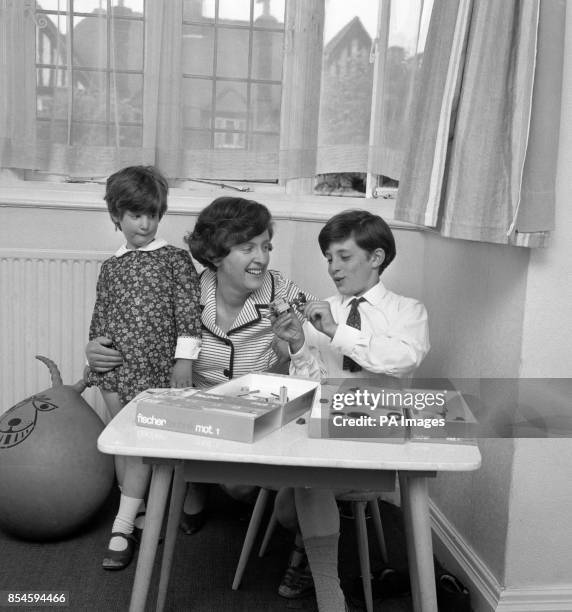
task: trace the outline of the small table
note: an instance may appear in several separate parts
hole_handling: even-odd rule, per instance
[[[139,456],[152,464],[152,476],[144,527],[129,611],[142,612],[145,606],[172,477],[174,472],[171,508],[166,536],[157,610],[161,610],[165,599],[177,528],[177,521],[183,501],[185,481],[239,483],[274,487],[289,486],[310,486],[323,488],[385,490],[394,482],[396,471],[399,476],[414,608],[415,612],[437,612],[433,555],[428,500],[428,479],[440,471],[470,471],[480,467],[481,457],[476,444],[458,444],[422,442],[388,443],[308,438],[307,425],[293,421],[252,444],[243,443],[140,427],[135,425],[135,402],[130,402],[108,425],[98,439],[98,450],[114,455]]]

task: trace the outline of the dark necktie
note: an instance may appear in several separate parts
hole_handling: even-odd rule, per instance
[[[358,308],[361,302],[365,301],[365,298],[361,297],[362,298],[354,298],[351,303],[350,311],[347,318],[346,325],[347,325],[356,329],[361,329],[361,317]],[[343,359],[343,370],[348,370],[351,372],[356,372],[362,369],[355,361],[344,354]]]

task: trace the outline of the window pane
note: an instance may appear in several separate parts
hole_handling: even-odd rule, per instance
[[[66,65],[66,55],[65,36],[52,27],[49,26],[37,29],[36,48],[36,64],[62,65]]]
[[[218,35],[217,62],[217,76],[222,76],[236,78],[248,78],[249,38],[249,31],[236,29],[218,28]]]
[[[185,130],[183,136],[183,145],[185,149],[197,150],[210,149],[212,148],[211,141],[211,131],[195,131]]]
[[[250,21],[250,0],[219,0],[219,15],[218,13],[219,20],[238,20],[248,22]]]
[[[119,126],[119,142],[120,146],[125,147],[138,147],[142,146],[143,136],[143,132],[142,127],[134,126]]]
[[[326,8],[325,39],[318,141],[320,145],[367,145],[369,140],[369,126],[371,110],[373,79],[373,65],[369,61],[371,45],[377,26],[377,3],[370,1],[366,3],[355,0],[349,3],[344,0],[329,0]],[[338,167],[324,170],[341,171],[351,168]]]
[[[74,86],[72,112],[74,121],[98,120],[103,121],[107,121],[107,74],[99,72],[82,72],[78,71],[74,73]]]
[[[280,81],[282,76],[283,32],[257,31],[253,31],[252,79],[256,79],[273,80]]]
[[[183,126],[186,128],[190,127],[197,128],[211,128],[212,104],[212,81],[201,79],[184,78],[183,81],[182,104]]]
[[[49,141],[53,143],[63,144],[67,143],[68,134],[67,133],[67,122],[63,121],[37,121],[37,137],[39,141]]]
[[[253,129],[261,131],[279,132],[280,128],[281,85],[257,84],[253,84],[251,88],[251,105],[253,121]]]
[[[203,0],[183,0],[183,20],[204,21],[211,21],[214,17],[214,0],[208,0],[203,2]]]
[[[246,120],[247,112],[247,91],[245,83],[228,82],[218,81],[216,85],[215,117],[236,118],[241,118]]]
[[[80,123],[72,122],[72,144],[80,144],[96,146],[105,146],[108,144],[107,133],[107,126],[93,123]]]
[[[58,11],[66,11],[68,8],[69,0],[37,0],[37,7],[38,9]]]
[[[272,152],[278,152],[279,148],[279,135],[253,134],[251,141],[251,147],[253,151]]]
[[[111,0],[112,7],[123,7],[131,10],[138,13],[143,14],[144,8],[144,0]]]
[[[74,31],[72,59],[74,66],[97,68],[107,68],[107,21],[100,17],[75,17],[73,22],[74,24]]]
[[[193,26],[183,25],[182,58],[182,69],[184,74],[203,75],[212,75],[213,69],[214,39],[214,29],[210,27]]]
[[[270,27],[273,23],[280,27],[283,26],[285,7],[285,0],[263,0],[261,1],[255,1],[254,12],[255,25],[261,25],[260,20],[264,21],[264,25]]]
[[[141,122],[143,111],[143,76],[135,74],[112,74],[110,103],[112,109],[116,108],[117,119],[121,122]],[[117,106],[114,105],[117,101]]]
[[[68,115],[69,98],[68,94],[69,90],[65,87],[63,79],[67,73],[59,70],[41,69],[37,69],[37,76],[36,105],[38,118],[55,119],[65,119]]]
[[[107,2],[101,2],[98,0],[74,0],[73,5],[74,12],[79,13],[91,13],[96,11],[100,13],[106,13]]]
[[[114,68],[118,70],[143,70],[143,41],[144,27],[142,21],[119,19],[113,19],[112,24],[112,47],[114,50]]]

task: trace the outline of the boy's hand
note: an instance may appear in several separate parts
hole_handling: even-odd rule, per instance
[[[177,359],[172,370],[170,383],[172,388],[184,388],[192,386],[192,360],[188,359]]]
[[[293,312],[290,310],[278,316],[271,314],[270,318],[272,325],[272,329],[276,336],[284,341],[288,342],[291,353],[296,353],[302,348],[305,338],[301,322]]]
[[[107,372],[119,366],[124,362],[120,352],[114,349],[112,340],[105,337],[99,337],[89,342],[86,347],[86,356],[91,370],[98,372]]]
[[[325,301],[311,301],[313,302],[308,302],[304,309],[304,314],[317,330],[325,334],[331,338],[335,335],[338,326],[333,318],[329,302]]]

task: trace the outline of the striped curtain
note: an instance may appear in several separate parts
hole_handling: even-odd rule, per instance
[[[544,246],[553,226],[554,188],[559,122],[565,5],[563,0],[461,0],[457,2],[439,2],[434,5],[418,88],[412,133],[402,171],[395,218],[434,228],[446,237],[525,246]]]

